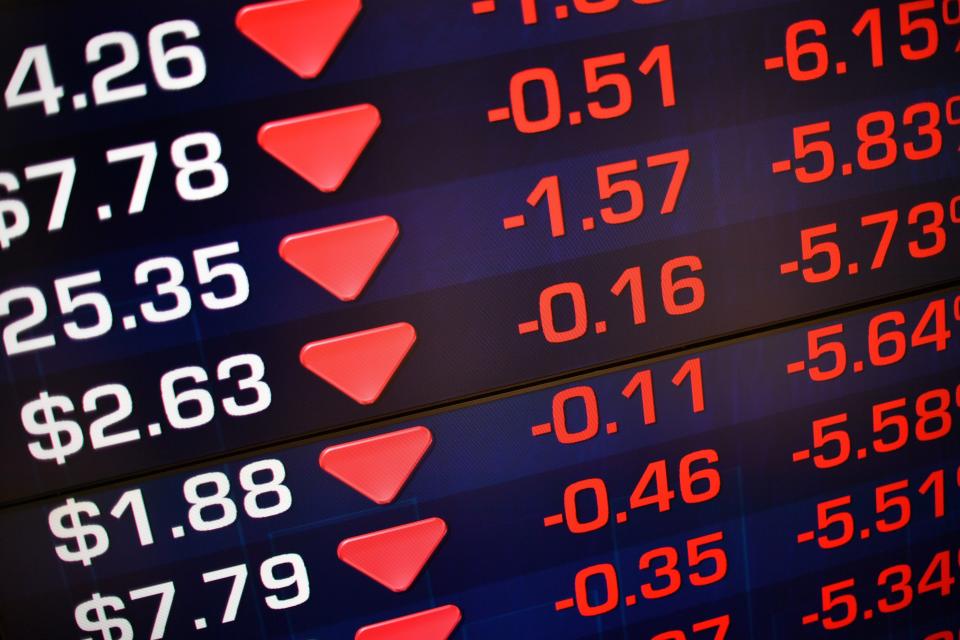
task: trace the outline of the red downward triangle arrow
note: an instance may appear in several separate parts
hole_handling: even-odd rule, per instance
[[[398,224],[391,216],[381,216],[290,235],[284,238],[279,245],[279,253],[283,260],[343,301],[354,301],[363,290],[399,234]]]
[[[279,0],[245,6],[236,15],[236,25],[239,31],[303,79],[313,78],[319,75],[361,10],[361,0]]]
[[[418,576],[448,531],[446,524],[441,518],[430,518],[424,520],[351,538],[341,542],[337,551],[339,559],[396,593],[409,588]]]
[[[271,122],[262,126],[258,133],[258,143],[265,151],[323,192],[335,192],[343,183],[381,123],[380,113],[374,105],[364,104]]]
[[[306,368],[361,404],[371,404],[377,400],[406,356],[416,340],[416,332],[413,326],[407,323],[399,323],[313,342],[303,347],[300,353],[300,361]]]
[[[329,447],[323,450],[319,458],[319,467],[378,504],[388,504],[394,500],[432,443],[432,433],[422,425],[402,430]]]
[[[460,609],[452,604],[379,623],[362,628],[356,633],[355,640],[447,640],[462,618]]]

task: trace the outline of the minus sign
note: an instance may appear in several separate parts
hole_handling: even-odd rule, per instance
[[[539,436],[548,434],[552,432],[552,424],[548,423],[532,426],[531,431],[533,436]]]
[[[564,519],[562,514],[556,514],[544,518],[543,522],[545,527],[549,527],[558,525],[563,523]]]
[[[818,622],[820,617],[818,613],[814,613],[806,615],[802,619],[802,624],[806,625],[811,624]]]
[[[777,56],[764,59],[764,66],[765,70],[772,70],[779,69],[784,67],[785,61],[783,56]]]
[[[572,608],[574,607],[574,598],[568,598],[563,600],[555,602],[555,610],[559,611]]]
[[[505,217],[503,220],[503,229],[508,230],[524,227],[526,223],[524,214],[520,214],[513,216]]]
[[[539,330],[539,321],[535,320],[524,322],[518,325],[518,330],[521,335],[535,332]]]
[[[473,14],[478,15],[492,13],[496,10],[495,0],[478,0],[472,3],[472,10]]]
[[[780,274],[784,275],[797,272],[799,269],[799,262],[795,260],[790,262],[784,263],[780,265]]]
[[[784,160],[773,162],[771,166],[774,174],[777,174],[787,172],[791,170],[792,164],[791,160],[787,159],[788,160]]]
[[[792,374],[801,372],[805,370],[805,361],[797,361],[799,362],[794,362],[787,365],[787,373]]]
[[[490,109],[487,114],[488,120],[490,122],[497,122],[509,120],[511,116],[509,107],[502,107],[500,108]]]

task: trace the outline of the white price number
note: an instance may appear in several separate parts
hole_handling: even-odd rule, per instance
[[[160,380],[161,397],[167,421],[174,429],[190,429],[207,424],[213,419],[215,411],[213,397],[206,389],[199,387],[183,388],[183,382],[198,384],[208,382],[208,374],[202,367],[188,366],[169,371]],[[246,371],[247,375],[237,380],[239,390],[252,392],[254,398],[243,404],[234,397],[223,398],[222,405],[228,415],[238,417],[259,413],[269,407],[272,401],[272,393],[268,384],[264,381],[265,367],[262,359],[257,354],[241,354],[224,360],[217,366],[217,380],[231,379],[234,371]],[[192,407],[192,411],[184,410]]]
[[[48,524],[51,532],[62,544],[55,545],[54,550],[59,558],[66,563],[79,562],[89,567],[94,559],[109,551],[110,538],[106,528],[97,522],[101,514],[100,508],[92,501],[78,501],[70,497],[64,504],[51,510],[48,516]],[[236,521],[239,509],[231,494],[231,482],[223,472],[209,472],[190,477],[184,482],[182,492],[189,506],[187,517],[193,530],[201,533],[221,529],[231,525]],[[265,519],[287,512],[293,504],[292,492],[285,484],[285,466],[278,459],[263,459],[244,465],[239,472],[239,482],[244,492],[242,503],[243,512],[251,519]],[[152,545],[156,539],[142,490],[138,488],[125,491],[112,506],[109,512],[114,519],[121,520],[129,513],[141,548]]]
[[[150,64],[157,86],[164,91],[179,91],[197,86],[205,80],[207,71],[205,56],[198,46],[191,44],[176,44],[177,41],[195,40],[201,34],[196,22],[181,19],[162,23],[152,28],[147,37]],[[119,54],[119,61],[100,70],[92,77],[91,90],[96,106],[144,97],[149,92],[145,83],[121,84],[124,77],[137,69],[140,63],[140,50],[134,35],[128,32],[116,31],[93,36],[85,46],[85,59],[88,64],[100,63],[106,56],[112,58]],[[47,44],[29,46],[24,49],[4,92],[4,99],[8,110],[40,104],[47,116],[59,113],[61,108],[60,102],[65,93],[64,87],[55,83]],[[74,108],[82,108],[86,102],[84,94],[77,94],[84,97]],[[173,62],[182,72],[180,76],[173,73]]]
[[[185,270],[180,260],[174,257],[164,256],[143,261],[134,268],[134,280],[137,285],[151,285],[156,289],[157,299],[140,304],[140,311],[144,319],[151,323],[163,323],[186,317],[192,309],[192,300],[189,290],[184,286]],[[113,327],[113,315],[110,304],[103,294],[95,291],[77,292],[81,288],[101,283],[101,272],[97,270],[57,279],[53,282],[61,315],[66,316],[88,307],[87,317],[96,316],[92,322],[82,325],[75,321],[65,322],[62,329],[69,339],[80,341],[105,335]],[[193,257],[197,280],[200,285],[209,285],[218,279],[229,283],[230,292],[223,296],[209,291],[201,294],[200,300],[207,309],[216,311],[239,306],[249,298],[249,280],[242,266],[235,262],[218,262],[222,258],[240,253],[237,241],[194,250]],[[17,287],[0,293],[0,317],[11,315],[15,304],[29,307],[27,314],[11,322],[3,329],[2,337],[6,355],[11,356],[56,346],[56,338],[51,334],[24,336],[47,319],[47,304],[43,293],[37,287]]]
[[[294,552],[268,558],[259,566],[259,577],[264,588],[269,591],[277,591],[295,588],[295,592],[285,597],[275,594],[267,595],[263,600],[271,610],[287,609],[306,603],[311,595],[308,573],[302,557]],[[125,610],[126,605],[121,597],[93,593],[90,599],[79,604],[74,611],[74,617],[78,627],[82,632],[99,634],[106,640],[134,640],[134,631],[131,622],[118,613]],[[203,584],[230,581],[220,622],[226,624],[236,621],[249,573],[245,563],[202,573]],[[150,632],[149,640],[163,640],[175,599],[176,589],[172,580],[132,590],[128,593],[130,601],[157,597],[157,608]]]
[[[84,430],[72,415],[76,408],[74,403],[67,395],[51,395],[46,389],[36,398],[24,403],[20,413],[21,424],[26,432],[37,439],[28,442],[28,450],[33,458],[40,461],[56,461],[59,466],[65,464],[68,458],[84,447]],[[133,400],[129,389],[124,384],[110,383],[91,388],[82,395],[81,407],[85,414],[94,414],[106,408],[106,412],[92,420],[89,426],[89,439],[92,449],[98,450],[140,440],[141,432],[139,428],[120,429],[118,425],[133,416]],[[200,367],[189,366],[168,371],[160,379],[161,399],[168,421],[175,429],[190,429],[207,423],[214,418],[214,401],[210,392],[202,388],[181,388],[184,380],[200,383],[209,380],[206,371]],[[216,369],[218,380],[235,380],[239,394],[221,399],[223,410],[231,417],[244,417],[267,410],[272,401],[272,391],[264,380],[265,368],[262,358],[256,354],[248,353],[229,357],[220,362]],[[195,408],[193,413],[186,412],[189,407]],[[243,393],[243,402],[238,396]]]
[[[215,133],[207,131],[186,134],[174,140],[170,147],[171,162],[176,169],[175,184],[177,192],[182,200],[192,202],[215,198],[226,192],[229,186],[229,173],[221,162],[222,146],[219,138]],[[24,167],[24,176],[27,181],[57,177],[57,185],[46,227],[49,233],[60,232],[64,226],[77,174],[75,158],[67,158]],[[127,209],[130,216],[144,211],[157,162],[158,148],[156,140],[108,150],[105,155],[108,165],[138,160],[138,167]],[[27,234],[31,223],[29,212],[23,201],[15,198],[0,199],[0,250],[9,249],[13,241]],[[14,173],[0,171],[0,187],[9,195],[21,190],[21,183]],[[106,213],[100,220],[110,219]]]
[[[188,519],[192,528],[199,532],[221,529],[234,523],[237,516],[237,506],[229,496],[230,482],[227,476],[220,472],[209,472],[189,478],[183,485],[183,494],[189,504]],[[243,507],[248,517],[255,519],[267,518],[286,512],[292,505],[291,491],[283,483],[285,479],[285,468],[279,460],[269,459],[248,464],[239,471],[240,486],[246,491],[243,501]],[[259,475],[260,480],[255,479],[255,475]]]

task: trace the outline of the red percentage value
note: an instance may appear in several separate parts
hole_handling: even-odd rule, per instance
[[[488,122],[512,121],[519,132],[526,134],[542,133],[557,128],[565,118],[559,83],[556,72],[548,67],[537,67],[523,70],[514,74],[509,83],[509,106],[490,109],[487,114]],[[588,97],[608,89],[613,99],[607,104],[598,98],[585,104],[588,116],[596,120],[614,119],[626,115],[633,107],[633,85],[629,76],[622,72],[627,62],[627,53],[619,52],[582,60],[584,80]],[[670,45],[660,45],[653,48],[637,68],[645,76],[658,71],[660,83],[660,101],[664,108],[676,106],[676,95]],[[544,106],[545,113],[540,117],[531,116],[528,101],[529,95],[536,95],[536,101]],[[581,125],[584,113],[578,109],[565,114],[570,126]]]
[[[948,245],[948,228],[945,223],[960,225],[960,194],[945,204],[938,202],[925,202],[914,206],[904,215],[897,209],[868,214],[861,217],[859,227],[863,233],[871,233],[877,237],[875,250],[870,258],[870,271],[881,270],[885,264],[898,229],[902,231],[905,226],[919,229],[921,239],[914,239],[906,243],[906,249],[911,258],[919,260],[931,258],[943,254]],[[832,281],[845,273],[852,277],[860,273],[860,261],[852,260],[845,265],[841,246],[833,238],[839,233],[839,223],[830,223],[800,230],[801,260],[793,260],[782,263],[779,268],[781,276],[799,272],[806,283],[816,284]],[[873,229],[879,229],[879,234]]]
[[[821,610],[803,616],[802,625],[820,624],[825,631],[838,630],[849,626],[860,620],[871,620],[876,613],[889,614],[908,608],[914,601],[916,596],[937,593],[942,597],[948,597],[952,592],[956,579],[953,574],[953,550],[944,550],[935,554],[930,563],[925,566],[919,580],[915,580],[913,568],[908,564],[893,565],[880,571],[876,579],[876,589],[882,593],[875,602],[864,608],[864,601],[869,602],[873,600],[857,593],[858,583],[853,577],[821,587]]]
[[[539,296],[539,319],[518,323],[518,332],[522,335],[541,331],[547,342],[556,344],[574,341],[587,335],[591,327],[588,318],[586,295],[582,286],[576,282],[565,282],[552,285],[544,289]],[[686,315],[699,311],[705,303],[706,295],[704,284],[700,278],[692,275],[679,277],[687,272],[694,273],[702,271],[703,266],[699,256],[684,256],[669,260],[661,268],[659,281],[664,312],[672,316]],[[629,300],[632,313],[633,324],[639,326],[647,323],[646,292],[642,270],[638,265],[623,271],[609,291],[616,297],[623,296]],[[568,315],[573,323],[568,328],[559,328],[555,308],[556,303],[562,300],[569,300]],[[607,321],[601,320],[593,323],[593,332],[599,335],[607,332]]]
[[[925,496],[932,504],[931,512],[935,519],[944,518],[946,511],[946,472],[942,469],[931,472],[916,489],[912,491],[909,479],[900,480],[875,487],[872,508],[875,518],[868,526],[860,527],[852,511],[853,498],[850,494],[817,503],[817,529],[797,534],[797,543],[802,544],[815,541],[821,549],[828,550],[842,547],[850,543],[856,538],[867,541],[874,532],[884,534],[902,530],[910,524],[920,496]],[[956,478],[960,481],[960,468]]]
[[[901,113],[884,110],[867,113],[857,120],[856,133],[859,143],[855,161],[840,162],[839,173],[844,176],[852,175],[854,170],[875,171],[892,167],[901,155],[908,161],[924,161],[938,156],[944,150],[944,135],[940,124],[945,121],[950,126],[960,126],[960,96],[953,96],[946,101],[943,108],[935,102],[923,102],[910,105]],[[805,184],[818,183],[834,177],[838,171],[838,161],[831,137],[835,134],[830,120],[794,127],[793,132],[794,158],[772,162],[773,174],[792,172],[798,182]],[[901,143],[894,138],[899,125],[910,130],[909,141]]]
[[[713,533],[688,540],[683,550],[673,547],[661,547],[646,552],[640,557],[638,565],[641,572],[652,574],[649,580],[641,581],[639,595],[629,594],[621,598],[620,579],[617,570],[612,564],[604,563],[592,565],[578,572],[575,578],[575,597],[555,602],[555,610],[560,611],[575,608],[580,615],[586,617],[599,616],[614,610],[622,603],[628,607],[636,606],[640,599],[653,600],[668,597],[678,592],[684,584],[698,589],[721,581],[727,574],[728,562],[726,552],[720,545],[725,537],[721,530]]]
[[[621,5],[621,0],[571,0],[573,10],[582,15],[591,15],[607,13],[616,9]],[[542,4],[547,4],[538,0],[519,0],[522,18],[525,25],[534,25],[540,23]],[[497,0],[475,0],[471,6],[472,13],[476,15],[491,14],[497,10]],[[557,20],[565,20],[571,16],[571,8],[569,4],[562,2],[554,7],[553,13]],[[652,5],[666,2],[666,0],[630,0],[633,5]],[[623,4],[628,4],[624,0]]]
[[[912,440],[923,442],[936,441],[951,434],[954,417],[951,411],[954,407],[960,408],[960,384],[955,389],[939,388],[922,393],[909,403],[913,408],[907,411],[908,399],[903,397],[874,404],[872,408],[872,438],[868,446],[858,447],[854,455],[852,439],[848,426],[848,414],[844,413],[814,420],[812,424],[812,435],[813,447],[795,451],[792,456],[793,462],[811,460],[817,469],[828,469],[840,466],[853,458],[862,460],[873,454],[886,454],[902,449]]]
[[[676,469],[671,469],[666,460],[657,460],[648,464],[629,498],[629,510],[635,510],[656,505],[659,512],[671,511],[676,495],[671,478],[676,474],[682,502],[686,504],[695,504],[707,502],[717,497],[721,488],[721,476],[716,466],[719,461],[719,454],[714,450],[705,449],[684,455]],[[599,478],[590,478],[569,484],[563,492],[563,512],[543,518],[544,526],[548,528],[565,523],[570,533],[581,534],[593,532],[608,525],[610,521],[611,502],[605,481]],[[618,511],[614,519],[619,525],[628,521],[628,511]],[[591,518],[583,518],[581,511],[586,502],[590,504],[589,512],[595,515]]]
[[[597,394],[590,385],[582,385],[559,390],[552,399],[552,422],[535,425],[530,429],[534,437],[554,433],[558,442],[567,445],[588,441],[599,434],[601,421]],[[656,423],[657,417],[653,373],[647,368],[633,374],[621,393],[624,398],[631,398],[638,393],[641,400],[641,414],[644,426]],[[694,358],[684,362],[671,379],[673,386],[680,387],[689,381],[693,413],[702,413],[705,408],[702,368],[700,358]],[[582,426],[572,426],[569,416],[572,411],[582,412],[584,419]],[[615,420],[605,424],[605,433],[616,434],[620,426]]]
[[[960,0],[911,0],[897,5],[898,13],[895,19],[876,7],[865,10],[850,30],[855,38],[867,44],[872,68],[883,68],[886,64],[885,52],[891,39],[896,39],[899,44],[898,53],[903,60],[912,62],[930,59],[941,50],[941,27],[938,21],[948,28],[960,25]],[[838,76],[848,73],[847,61],[831,61],[828,28],[824,21],[817,19],[807,19],[792,24],[786,29],[784,54],[764,59],[764,68],[768,71],[786,68],[790,78],[798,82],[810,82],[824,77],[832,71]],[[897,36],[891,35],[892,28],[885,25],[896,21]],[[960,39],[954,51],[960,53]]]
[[[631,176],[639,171],[640,164],[638,160],[627,160],[596,167],[597,190],[600,200],[610,205],[599,209],[599,216],[603,223],[610,225],[618,225],[632,222],[641,217],[645,209],[645,191],[640,181]],[[567,224],[563,195],[559,175],[550,175],[540,179],[525,201],[531,207],[538,207],[545,202],[548,214],[551,236],[556,238],[566,236]],[[674,212],[690,165],[690,150],[683,149],[651,156],[646,159],[646,168],[652,168],[672,165],[673,169],[671,178],[660,207],[660,215],[666,215]],[[508,230],[526,227],[527,222],[526,213],[503,218],[503,229]],[[587,215],[581,222],[583,231],[592,231],[596,226],[596,217]]]
[[[869,362],[874,367],[890,366],[903,360],[910,349],[932,344],[938,352],[947,350],[952,333],[947,327],[948,304],[952,306],[953,319],[960,322],[960,296],[956,296],[950,303],[945,297],[929,303],[920,319],[912,329],[899,329],[908,323],[903,311],[889,311],[881,313],[872,318],[869,324],[867,337]],[[806,371],[810,379],[816,382],[831,380],[839,377],[849,370],[859,374],[864,371],[866,361],[858,360],[848,363],[847,347],[840,337],[844,335],[844,324],[840,322],[807,331],[807,359],[789,363],[786,368],[788,375]]]

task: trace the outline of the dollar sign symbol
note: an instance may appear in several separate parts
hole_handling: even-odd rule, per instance
[[[59,558],[65,562],[81,561],[84,566],[90,566],[92,560],[106,552],[109,547],[109,538],[105,528],[96,524],[82,524],[80,514],[86,514],[89,518],[99,516],[100,512],[95,503],[87,501],[79,502],[70,497],[64,505],[52,510],[47,520],[51,531],[57,538],[64,540],[75,540],[77,547],[75,551],[66,544],[56,546],[55,550]],[[88,545],[88,538],[92,538],[92,542]]]
[[[43,441],[33,441],[28,444],[28,449],[34,458],[40,460],[56,460],[58,465],[63,465],[66,461],[66,457],[79,451],[83,445],[83,430],[74,420],[58,420],[54,414],[55,409],[65,414],[74,411],[74,405],[67,397],[61,395],[51,396],[44,390],[38,398],[25,404],[21,411],[21,421],[24,428],[31,436],[48,437],[50,441],[50,447],[45,449]]]
[[[115,596],[102,596],[98,593],[93,593],[91,599],[77,606],[75,610],[75,619],[77,624],[82,631],[94,633],[99,633],[103,640],[133,640],[134,635],[132,627],[129,621],[123,617],[109,618],[107,609],[111,609],[111,613],[123,610],[125,606],[122,600]],[[118,631],[119,635],[114,636],[114,631]],[[92,638],[86,638],[83,640],[92,640]]]
[[[12,240],[25,234],[29,227],[29,214],[22,201],[14,199],[0,200],[0,249],[4,250],[9,248]],[[18,190],[20,185],[15,175],[8,172],[0,172],[0,185],[11,193]]]

